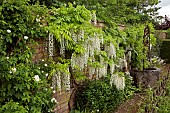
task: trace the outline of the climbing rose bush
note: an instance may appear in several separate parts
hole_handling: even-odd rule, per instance
[[[46,8],[38,5],[29,5],[27,0],[4,0],[0,6],[0,98],[0,113],[45,113],[52,112],[57,101],[55,100],[51,101],[53,94],[53,89],[50,88],[50,80],[46,77],[49,73],[48,69],[48,65],[41,64],[37,63],[36,64],[32,62],[33,49],[28,45],[33,43],[35,38],[42,37],[46,36],[46,31],[42,25],[41,20],[37,22],[36,19],[37,15],[41,16],[41,18],[43,14],[45,20]]]
[[[19,109],[24,108],[24,111],[34,113],[42,113],[51,112],[51,111],[56,103],[56,101],[51,101],[53,93],[53,89],[51,89],[49,84],[46,82],[48,82],[45,75],[43,74],[40,65],[36,65],[32,63],[26,63],[28,64],[22,63],[18,63],[18,61],[16,57],[11,57],[8,59],[5,57],[1,56],[0,61],[0,67],[1,65],[0,72],[0,83],[1,81],[0,90],[0,97],[1,95],[0,102],[0,106],[3,106],[0,108],[0,112],[5,112],[9,111],[9,107],[11,110],[11,112]],[[16,109],[15,106],[19,106]],[[11,107],[11,105],[13,106],[15,107]]]

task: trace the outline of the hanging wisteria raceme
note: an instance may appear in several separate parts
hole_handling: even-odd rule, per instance
[[[115,46],[111,43],[108,44],[110,45],[105,45],[104,49],[107,53],[109,55],[107,56],[111,58],[115,57],[116,59],[116,51]]]
[[[71,57],[71,65],[72,69],[76,69],[76,67],[80,68],[80,71],[83,71],[85,65],[87,65],[87,62],[85,62],[86,58],[85,60],[85,55],[76,55],[74,52]]]
[[[116,64],[112,63],[110,65],[110,74],[113,74],[115,70],[115,65]]]
[[[93,77],[94,74],[95,76],[96,68],[92,66],[88,66],[88,68],[89,78],[92,79]],[[91,61],[91,63],[95,62],[95,59],[93,55],[89,60],[90,63]]]
[[[52,86],[53,88],[59,90],[57,91],[61,91],[62,87],[61,89],[61,73],[58,71],[53,75],[52,80]]]
[[[125,87],[125,78],[122,76],[117,75],[119,74],[112,74],[111,76],[110,83],[111,85],[114,84],[118,90],[123,90]]]
[[[53,88],[58,90],[59,91],[63,90],[70,91],[70,77],[69,68],[65,69],[68,70],[66,72],[62,72],[59,70],[58,69],[54,75],[53,74],[52,81],[52,86]]]
[[[54,43],[53,34],[49,33],[49,35],[48,39],[49,37],[48,41],[49,43],[48,44],[48,48],[49,56],[53,56],[54,50]]]
[[[94,47],[94,43],[93,45],[94,41],[94,38],[93,37],[89,37],[87,41],[87,47],[84,47],[89,50],[87,50],[89,53],[89,57],[93,56],[94,54],[94,49],[95,51]]]
[[[67,44],[64,44],[68,41],[65,41],[64,37],[61,36],[60,45],[60,55],[63,57],[65,57],[65,51],[66,47],[64,46]]]
[[[108,58],[112,60],[112,62],[109,64],[110,68],[110,74],[113,74],[115,70],[115,65],[113,61],[113,59],[116,58],[116,50],[114,45],[110,42],[109,45],[105,45],[104,48],[104,49],[106,52],[108,56]]]
[[[95,33],[94,36],[93,45],[96,52],[99,52],[100,50],[101,45],[100,47],[100,45],[101,41],[98,35]]]
[[[63,79],[62,80],[63,83],[62,84],[64,88],[66,91],[70,91],[70,73],[67,73],[69,72],[69,68],[67,68],[67,72],[64,72],[62,74]]]
[[[101,55],[100,58],[100,63],[102,66],[103,67],[99,68],[99,75],[98,73],[99,78],[103,77],[107,75],[107,70],[108,64],[105,62],[103,57]]]

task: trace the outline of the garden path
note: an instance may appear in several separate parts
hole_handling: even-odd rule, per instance
[[[137,113],[141,105],[143,100],[144,100],[144,93],[136,93],[132,98],[126,101],[121,105],[119,106],[115,112],[112,113]],[[170,71],[170,64],[166,64],[161,68],[162,72],[166,72]]]
[[[116,111],[116,112],[113,113],[137,113],[139,108],[140,108],[141,103],[142,105],[143,94],[141,93],[137,93],[133,96],[134,97],[126,101],[121,105],[120,105]]]

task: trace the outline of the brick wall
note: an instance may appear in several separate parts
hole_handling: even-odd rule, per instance
[[[35,49],[35,52],[32,59],[33,59],[33,62],[35,62],[41,59],[49,58],[48,57],[48,55],[46,50],[45,49],[45,39],[41,38],[42,39],[37,39],[35,40],[36,44],[30,44],[31,47]]]
[[[69,113],[70,109],[69,107],[70,95],[71,94],[70,91],[60,91],[62,92],[58,92],[54,94],[54,98],[56,98],[57,102],[58,102],[55,109],[54,110],[55,113]]]
[[[58,102],[55,109],[54,110],[55,113],[69,113],[70,109],[70,106],[72,107],[73,105],[73,100],[72,102],[71,106],[70,104],[69,106],[70,96],[71,95],[70,91],[60,91],[62,92],[58,92],[54,94],[54,98],[56,98],[57,102]],[[46,59],[48,58],[48,54],[45,46],[45,39],[41,38],[43,39],[36,39],[35,42],[37,43],[33,44],[29,44],[29,46],[35,50],[35,52],[32,59],[33,59],[33,62],[36,62],[42,59]]]

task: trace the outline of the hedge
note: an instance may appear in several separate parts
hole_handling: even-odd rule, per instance
[[[160,50],[160,57],[165,60],[166,63],[170,63],[170,39],[165,39],[167,40],[162,40],[162,42]]]

